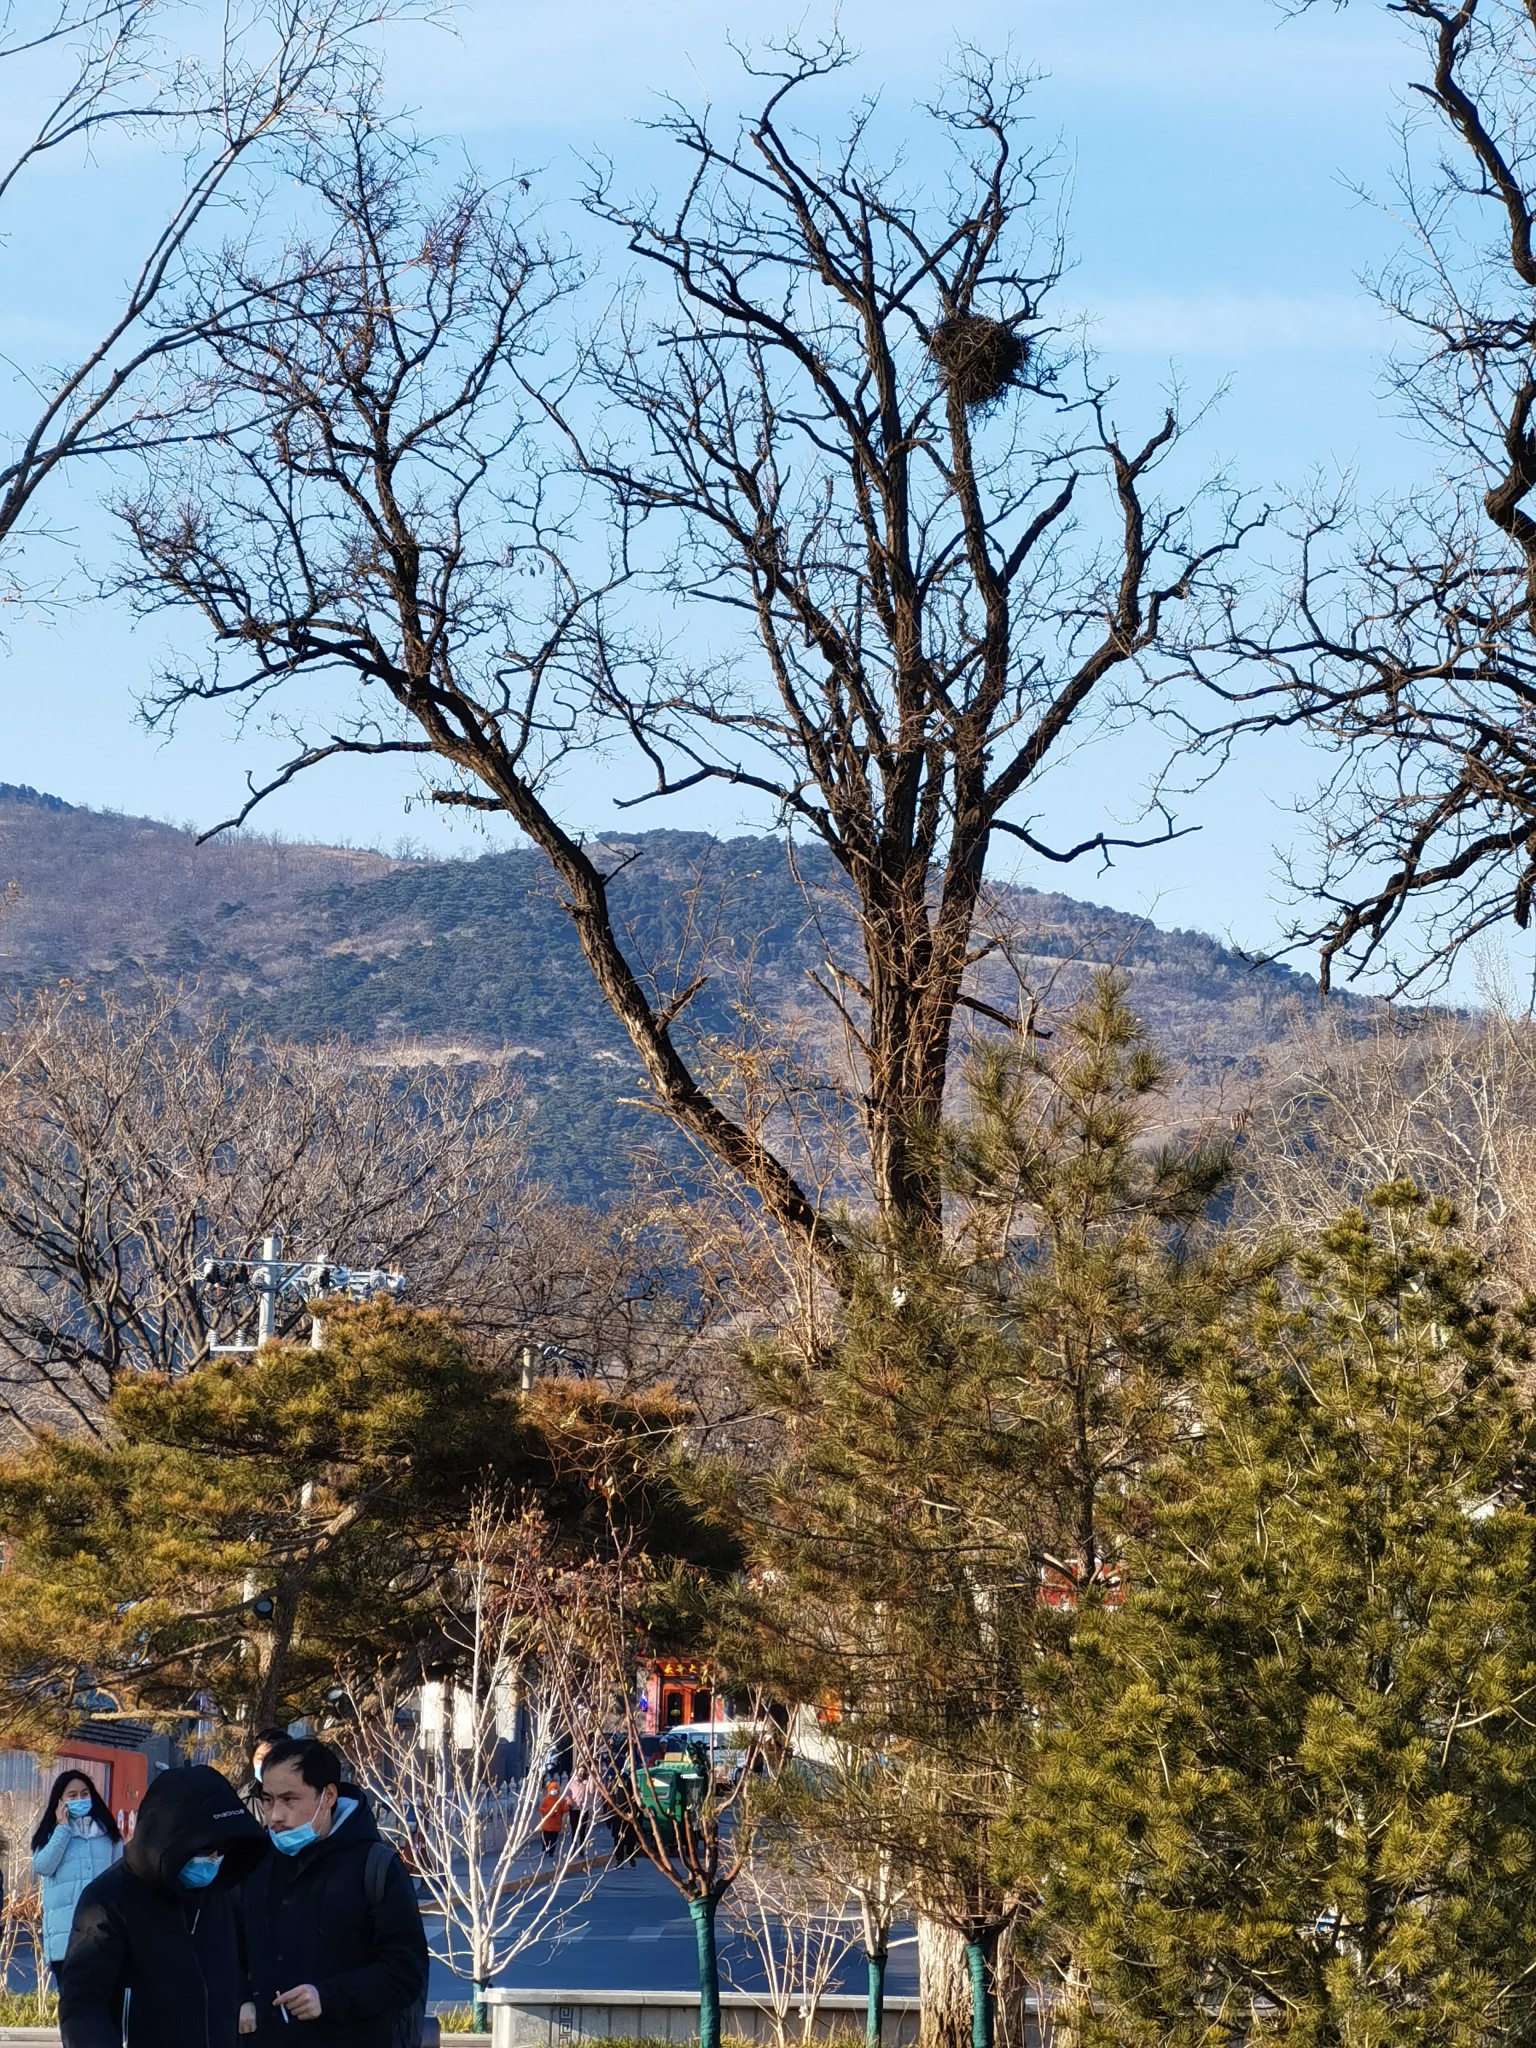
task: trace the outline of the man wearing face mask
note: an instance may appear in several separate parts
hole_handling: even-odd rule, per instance
[[[261,1803],[275,1854],[258,1867],[241,1898],[259,2048],[391,2048],[420,2044],[428,1966],[425,1936],[412,1882],[398,1856],[382,1839],[365,1796],[357,1786],[344,1781],[339,1755],[321,1741],[291,1739],[275,1745],[263,1761]]]
[[[60,1975],[60,2018],[63,2048],[123,2048],[126,2000],[126,2048],[237,2048],[245,1981],[233,1891],[268,1854],[268,1844],[228,1780],[212,1768],[197,1766],[164,1772],[149,1788],[139,1808],[136,1827],[121,1860],[86,1886],[80,1897]]]
[[[241,1789],[241,1795],[260,1826],[265,1827],[265,1818],[261,1803],[261,1779],[266,1757],[277,1744],[289,1740],[288,1728],[280,1726],[268,1726],[259,1730],[252,1745],[250,1776]]]

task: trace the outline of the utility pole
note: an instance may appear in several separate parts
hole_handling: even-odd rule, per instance
[[[282,1236],[280,1231],[274,1230],[263,1240],[260,1279],[257,1284],[258,1312],[257,1349],[275,1339],[277,1327],[277,1307],[280,1282],[280,1255]]]
[[[551,1342],[535,1343],[526,1336],[521,1344],[520,1361],[520,1391],[526,1395],[532,1391],[540,1373],[549,1369],[552,1361],[563,1361],[566,1368],[575,1378],[590,1377],[591,1369],[588,1362],[574,1355],[563,1346]]]
[[[405,1289],[405,1274],[393,1269],[352,1269],[324,1259],[283,1260],[281,1231],[275,1228],[263,1238],[260,1257],[246,1260],[205,1259],[197,1270],[197,1284],[215,1294],[208,1318],[210,1355],[252,1354],[278,1337],[280,1303],[284,1296],[308,1302],[336,1297],[365,1300],[379,1294],[397,1298]],[[217,1316],[219,1297],[236,1288],[256,1299],[256,1332],[254,1344],[239,1337],[229,1342],[218,1342]],[[311,1342],[316,1349],[324,1343],[324,1321],[312,1313]]]

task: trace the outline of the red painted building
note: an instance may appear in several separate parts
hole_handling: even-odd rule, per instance
[[[56,1770],[78,1769],[96,1785],[105,1803],[114,1814],[125,1837],[132,1832],[138,1808],[148,1784],[149,1759],[144,1755],[133,1751],[111,1748],[71,1738],[60,1750],[55,1765]]]
[[[641,1664],[638,1676],[640,1722],[645,1733],[660,1734],[678,1726],[726,1720],[726,1702],[718,1695],[712,1668],[701,1660],[663,1656]]]

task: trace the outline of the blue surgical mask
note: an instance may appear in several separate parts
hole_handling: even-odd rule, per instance
[[[275,1848],[284,1855],[294,1856],[319,1839],[314,1823],[310,1821],[288,1829],[269,1831],[270,1838]]]
[[[72,1818],[81,1819],[88,1817],[92,1812],[92,1801],[87,1797],[66,1799],[66,1810]]]
[[[179,1881],[185,1888],[197,1890],[205,1888],[212,1884],[222,1864],[223,1858],[221,1853],[196,1856],[184,1863],[179,1875]]]
[[[308,1821],[286,1829],[268,1830],[273,1846],[281,1853],[287,1856],[294,1856],[318,1840],[320,1836],[314,1824],[319,1810],[318,1800],[315,1813]]]

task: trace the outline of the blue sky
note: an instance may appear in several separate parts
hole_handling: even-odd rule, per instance
[[[1388,192],[1411,52],[1382,5],[1322,6],[1289,24],[1264,0],[959,0],[947,12],[909,0],[844,0],[839,26],[862,56],[849,90],[879,90],[891,111],[924,99],[955,40],[1013,54],[1042,73],[1033,104],[1041,141],[1058,139],[1070,174],[1072,270],[1062,300],[1088,314],[1105,361],[1122,379],[1125,414],[1156,407],[1171,375],[1192,394],[1225,391],[1200,433],[1199,455],[1262,492],[1302,487],[1312,475],[1355,471],[1366,496],[1390,493],[1429,462],[1380,397],[1387,331],[1360,278],[1401,246],[1398,224],[1354,189]],[[432,130],[495,174],[532,166],[556,199],[577,188],[582,153],[601,151],[638,184],[666,179],[669,163],[643,125],[666,93],[731,112],[746,98],[730,42],[825,26],[829,12],[691,0],[463,0],[451,34],[418,26],[392,35],[391,90]],[[166,745],[135,730],[132,705],[165,643],[160,627],[134,627],[108,600],[9,616],[0,779],[32,783],[75,801],[207,824],[231,808],[250,754],[213,715]],[[1013,868],[1020,878],[1265,946],[1284,916],[1273,851],[1297,835],[1289,805],[1313,774],[1302,751],[1291,746],[1250,751],[1187,809],[1200,834],[1109,871]],[[82,331],[95,293],[110,288],[158,184],[155,165],[126,150],[86,175],[60,166],[36,182],[0,256],[0,346],[24,367]],[[487,839],[407,803],[410,775],[361,763],[296,788],[271,805],[265,823],[285,833],[391,846],[405,835],[443,851],[477,851]],[[597,766],[569,786],[568,808],[589,827],[613,827],[612,784]],[[50,506],[54,524],[104,546],[104,531],[81,491]],[[1098,781],[1134,764],[1130,755],[1078,771]],[[687,818],[733,828],[730,811]]]

